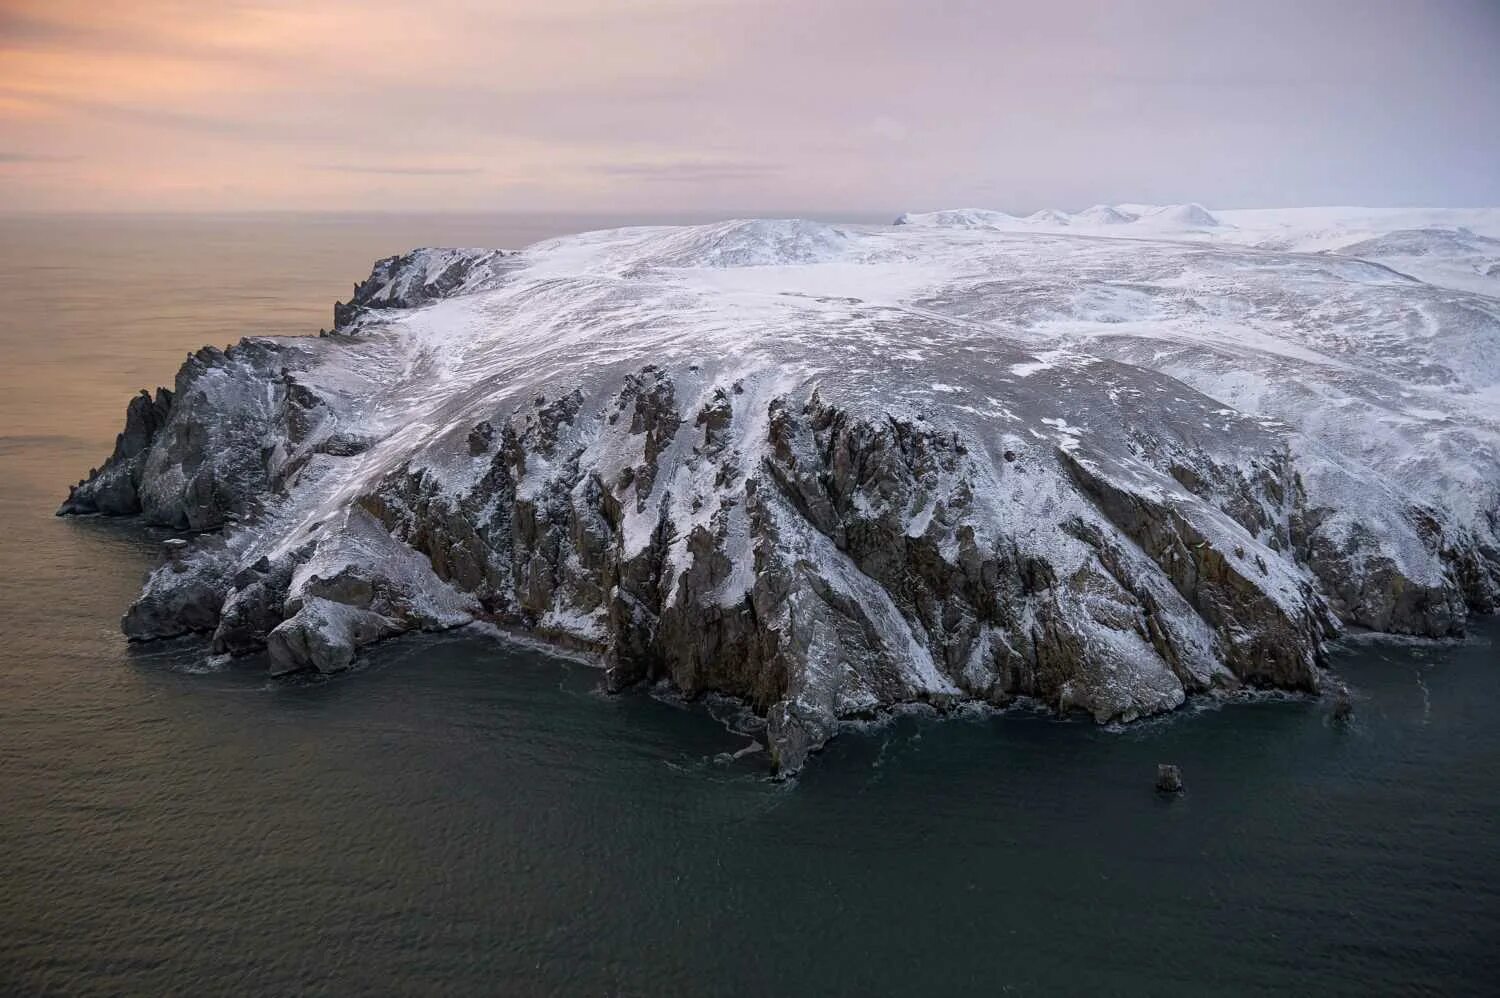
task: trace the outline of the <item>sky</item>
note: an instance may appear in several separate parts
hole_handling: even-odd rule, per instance
[[[1102,2],[958,0],[0,0],[0,210],[242,211],[247,210],[523,211],[679,210],[891,211],[965,207],[1077,209],[1098,202],[1201,202],[1215,208],[1333,204],[1500,206],[1500,0],[1282,0]]]

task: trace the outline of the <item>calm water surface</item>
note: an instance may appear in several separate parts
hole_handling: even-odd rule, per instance
[[[106,455],[131,391],[169,381],[187,350],[252,334],[314,333],[375,257],[423,244],[506,245],[616,221],[602,218],[289,217],[0,220],[0,992],[90,994],[398,993],[609,994],[1475,994],[1500,992],[1500,628],[1487,623],[1464,645],[1354,645],[1337,654],[1337,669],[1360,690],[1356,723],[1336,727],[1314,701],[1268,700],[1191,711],[1117,732],[1023,713],[944,721],[915,716],[835,741],[794,788],[764,781],[758,757],[728,758],[748,743],[706,709],[642,695],[602,697],[592,669],[470,633],[397,640],[371,653],[358,671],[327,681],[269,682],[254,659],[209,670],[201,643],[127,646],[116,627],[156,544],[132,523],[52,517],[69,484]],[[1157,761],[1181,763],[1190,791],[1168,801],[1150,790]]]

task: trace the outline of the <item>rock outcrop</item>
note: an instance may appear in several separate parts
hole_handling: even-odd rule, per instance
[[[1177,243],[1067,241],[929,224],[880,229],[761,222],[584,234],[517,253],[425,250],[380,262],[325,338],[256,340],[191,355],[172,391],[134,400],[112,457],[72,493],[59,513],[127,513],[198,536],[173,543],[123,623],[133,640],[201,631],[221,654],[267,651],[272,672],[346,669],[362,645],[396,634],[484,620],[597,654],[611,689],[666,680],[690,695],[716,691],[742,697],[764,716],[773,765],[792,773],[844,723],[908,702],[1005,704],[1020,696],[1110,722],[1173,709],[1188,695],[1257,685],[1318,690],[1323,643],[1345,624],[1427,636],[1459,633],[1469,612],[1493,610],[1500,591],[1500,429],[1487,394],[1500,377],[1472,368],[1428,391],[1347,341],[1319,368],[1298,318],[1338,297],[1345,317],[1387,336],[1392,295],[1421,299],[1424,286],[1285,258],[1277,265]],[[1259,335],[1291,346],[1252,350],[1204,332],[1204,300],[1272,294],[1278,311],[1255,320]],[[1490,315],[1461,334],[1500,345],[1500,318]],[[1387,413],[1379,434],[1350,413]],[[1414,357],[1430,344],[1406,340],[1393,349]]]
[[[501,250],[423,249],[377,261],[369,277],[355,285],[349,302],[334,304],[334,323],[336,328],[347,327],[372,310],[415,307],[440,298],[478,291],[492,284],[506,267],[509,254]]]
[[[68,498],[59,510],[60,514],[88,514],[129,515],[141,512],[140,491],[148,453],[158,433],[166,423],[171,409],[173,392],[159,387],[155,397],[143,390],[131,400],[126,409],[125,429],[117,436],[114,449],[101,468],[91,469],[89,476],[70,489]]]

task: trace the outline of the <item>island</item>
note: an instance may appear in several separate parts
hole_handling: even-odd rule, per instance
[[[134,641],[203,633],[217,655],[265,654],[271,673],[347,669],[362,646],[398,634],[485,622],[596,656],[611,690],[648,682],[744,698],[762,716],[774,769],[792,774],[845,723],[918,702],[943,710],[1029,698],[1049,709],[1124,722],[1251,686],[1319,691],[1325,645],[1348,628],[1426,637],[1461,635],[1470,614],[1493,612],[1500,588],[1500,246],[1500,213],[1318,209],[1211,212],[1197,205],[1106,205],[1023,217],[978,209],[909,214],[886,226],[767,219],[587,232],[515,250],[427,248],[378,262],[320,337],[255,338],[189,355],[172,387],[131,399],[113,454],[72,491],[59,513],[129,515],[176,533],[122,624]]]

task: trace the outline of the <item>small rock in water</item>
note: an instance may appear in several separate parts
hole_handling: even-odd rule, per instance
[[[1178,793],[1184,789],[1180,769],[1177,765],[1169,764],[1159,764],[1157,772],[1156,785],[1158,791],[1170,793]]]
[[[1354,712],[1354,706],[1352,698],[1347,689],[1341,688],[1335,693],[1331,713],[1332,719],[1336,722],[1347,722],[1352,719]]]

